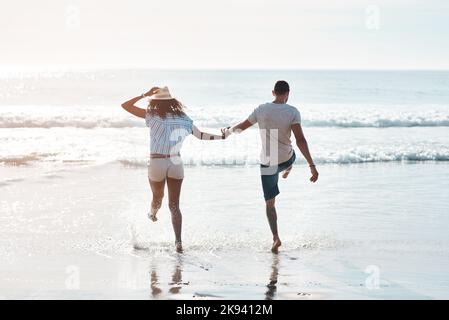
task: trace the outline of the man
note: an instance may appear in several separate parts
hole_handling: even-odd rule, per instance
[[[264,196],[266,203],[266,213],[273,236],[273,243],[271,251],[277,253],[281,243],[277,227],[277,215],[275,205],[275,197],[280,193],[278,187],[279,173],[284,172],[282,177],[287,178],[291,170],[296,157],[290,139],[292,130],[295,137],[297,146],[308,163],[312,174],[310,181],[315,183],[318,178],[318,172],[309,151],[308,145],[303,133],[301,126],[301,119],[299,111],[294,107],[287,104],[290,91],[289,84],[285,81],[277,81],[272,93],[275,98],[273,102],[261,105],[252,112],[248,119],[225,131],[226,137],[232,133],[240,133],[258,122],[262,141],[261,164],[261,177]]]

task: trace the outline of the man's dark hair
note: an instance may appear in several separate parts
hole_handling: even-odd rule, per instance
[[[290,91],[290,89],[289,85],[286,81],[280,80],[278,81],[277,81],[274,87],[274,90],[275,94],[280,95],[282,95]]]

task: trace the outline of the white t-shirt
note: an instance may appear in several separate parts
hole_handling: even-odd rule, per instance
[[[256,108],[247,119],[253,124],[258,123],[262,140],[261,163],[265,165],[276,165],[284,162],[290,159],[293,153],[292,143],[290,139],[291,135],[291,126],[296,123],[301,124],[301,117],[299,111],[293,106],[286,104],[265,103]]]

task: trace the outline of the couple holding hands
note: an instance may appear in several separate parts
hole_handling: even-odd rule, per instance
[[[266,204],[266,213],[273,238],[272,252],[277,253],[281,243],[277,227],[277,215],[275,205],[275,198],[280,193],[278,187],[279,173],[284,178],[288,177],[296,158],[290,138],[292,131],[295,137],[297,146],[309,165],[311,173],[310,182],[317,182],[318,174],[301,127],[301,119],[299,111],[294,107],[287,104],[290,91],[289,84],[284,81],[277,81],[272,92],[275,101],[260,105],[251,113],[247,119],[236,125],[222,130],[220,135],[206,133],[199,130],[185,112],[182,103],[171,96],[168,87],[159,88],[155,87],[148,92],[123,103],[122,107],[131,114],[144,119],[150,130],[150,153],[148,165],[148,177],[153,196],[149,216],[152,221],[157,221],[157,213],[161,206],[164,194],[165,183],[168,189],[168,200],[175,237],[176,251],[181,253],[183,249],[181,240],[182,218],[179,201],[184,172],[180,152],[184,139],[191,134],[202,140],[224,140],[232,134],[239,133],[257,123],[261,134],[262,146],[260,171],[263,193]],[[146,97],[150,98],[148,109],[143,109],[135,106],[136,102]]]

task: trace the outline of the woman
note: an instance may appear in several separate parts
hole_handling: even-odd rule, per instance
[[[169,202],[169,207],[171,214],[172,223],[176,239],[175,243],[177,252],[182,252],[181,232],[182,226],[182,217],[179,205],[181,187],[184,176],[183,164],[180,155],[180,151],[183,141],[188,135],[192,134],[199,139],[204,140],[214,140],[225,139],[223,131],[221,135],[215,135],[202,132],[194,126],[192,120],[185,114],[183,105],[177,100],[172,97],[167,87],[160,88],[155,87],[146,93],[136,97],[122,104],[123,108],[130,113],[138,117],[145,119],[147,125],[150,129],[150,155],[148,165],[148,176],[153,196],[149,216],[152,221],[157,221],[157,213],[160,208],[164,194],[165,183],[167,182]],[[135,103],[145,97],[150,97],[149,107],[146,110],[135,106]]]

